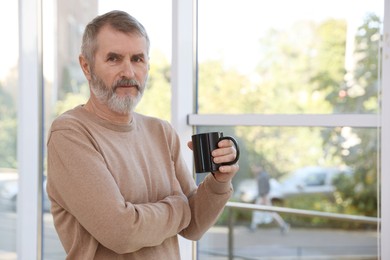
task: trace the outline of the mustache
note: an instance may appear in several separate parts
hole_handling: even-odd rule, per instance
[[[114,92],[118,87],[125,86],[134,86],[138,89],[136,90],[140,90],[140,83],[135,79],[129,79],[123,78],[114,83],[114,84],[112,88]]]

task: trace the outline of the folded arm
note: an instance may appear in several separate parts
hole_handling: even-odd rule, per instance
[[[171,194],[160,200],[153,203],[145,203],[133,204],[125,200],[119,189],[118,185],[107,168],[104,159],[90,140],[77,133],[70,134],[65,131],[59,131],[51,134],[48,144],[48,184],[47,188],[49,196],[53,203],[59,206],[65,211],[70,214],[98,241],[106,247],[120,254],[133,252],[143,247],[155,246],[161,244],[166,238],[174,236],[187,226],[190,220],[190,211],[187,198],[179,189],[173,190]],[[53,217],[56,218],[55,211]]]

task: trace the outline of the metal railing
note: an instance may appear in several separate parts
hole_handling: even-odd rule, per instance
[[[344,221],[349,221],[357,223],[362,223],[376,225],[380,225],[381,219],[379,218],[363,216],[351,215],[346,214],[332,213],[319,211],[288,208],[255,204],[242,203],[238,202],[229,202],[225,205],[228,211],[228,259],[231,260],[234,258],[234,238],[233,240],[234,232],[234,222],[233,211],[237,209],[249,210],[252,211],[257,210],[269,212],[284,213],[303,216],[314,217],[319,217],[328,219],[332,219]]]

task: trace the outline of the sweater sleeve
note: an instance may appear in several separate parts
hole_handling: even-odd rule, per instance
[[[183,237],[193,240],[199,240],[206,231],[215,223],[222,212],[226,203],[231,196],[232,191],[232,187],[230,183],[221,183],[216,180],[212,174],[208,174],[204,180],[199,186],[195,193],[188,197],[191,210],[191,221],[188,227],[180,233]]]
[[[232,195],[233,190],[231,182],[222,183],[217,181],[212,174],[208,174],[202,182],[196,187],[194,179],[189,172],[186,164],[180,153],[179,141],[178,136],[174,137],[175,142],[173,156],[174,156],[176,175],[180,183],[182,189],[188,198],[191,211],[191,223],[179,234],[190,240],[199,240],[206,231],[215,223],[222,212],[226,203]]]
[[[177,192],[159,201],[153,203],[137,204],[126,202],[112,176],[106,166],[104,159],[97,150],[93,143],[86,135],[72,129],[51,131],[48,143],[48,175],[47,190],[50,198],[56,206],[52,208],[54,220],[61,219],[64,214],[71,214],[83,228],[87,230],[93,237],[103,245],[119,254],[134,252],[141,248],[159,245],[166,239],[175,235],[188,225],[190,218],[190,211],[187,198],[183,193]],[[65,247],[73,242],[70,236],[63,243]],[[66,229],[66,223],[61,223],[62,229]]]

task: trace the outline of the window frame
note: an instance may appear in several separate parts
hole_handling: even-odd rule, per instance
[[[17,153],[19,176],[18,182],[17,223],[16,242],[18,259],[28,259],[35,255],[37,259],[42,259],[42,221],[43,217],[42,208],[42,200],[43,154],[43,122],[42,118],[43,106],[43,84],[42,49],[42,0],[19,0],[19,71],[18,118]],[[30,10],[36,10],[34,13]]]

